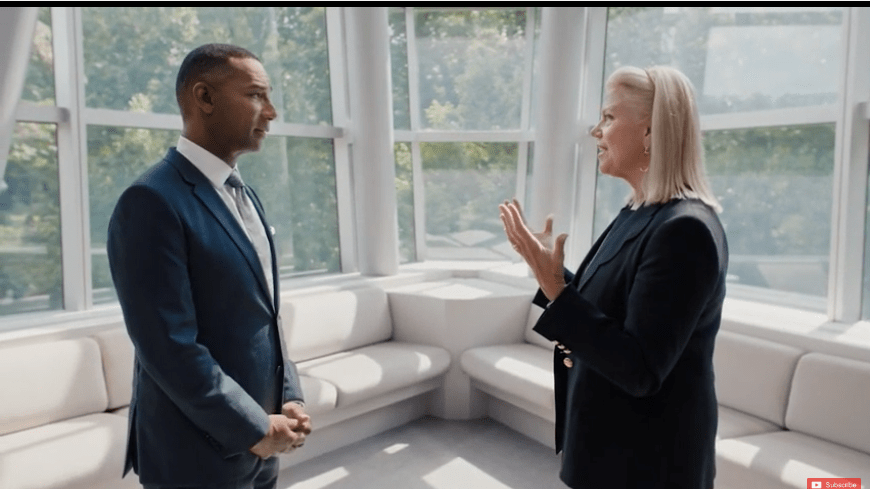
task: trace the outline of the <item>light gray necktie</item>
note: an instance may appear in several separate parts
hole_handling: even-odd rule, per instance
[[[270,297],[274,296],[274,288],[272,272],[272,263],[270,246],[264,225],[259,216],[246,190],[245,185],[240,176],[238,170],[234,169],[226,181],[242,221],[243,226],[258,255],[269,289]]]

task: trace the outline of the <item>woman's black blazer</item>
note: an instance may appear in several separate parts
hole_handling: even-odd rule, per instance
[[[712,361],[715,337],[720,325],[728,259],[727,244],[723,228],[714,211],[697,199],[676,199],[664,204],[624,209],[593,246],[574,276],[566,271],[567,288],[550,304],[539,290],[534,303],[546,308],[534,329],[548,339],[562,343],[571,353],[554,352],[557,451],[563,451],[561,478],[572,488],[712,488],[715,471],[715,437],[717,429],[717,409]]]

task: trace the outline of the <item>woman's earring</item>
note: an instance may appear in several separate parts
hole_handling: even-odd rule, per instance
[[[643,152],[645,156],[646,155],[650,155],[650,149],[649,147],[645,147]]]

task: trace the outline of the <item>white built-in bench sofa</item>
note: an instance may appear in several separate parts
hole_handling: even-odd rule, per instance
[[[78,336],[73,332],[49,339],[0,342],[0,489],[112,489],[141,487],[134,473],[122,480],[134,352],[122,322],[114,322]],[[392,340],[394,332],[386,291],[382,288],[370,286],[283,296],[282,314],[289,355],[296,361],[308,410],[316,430],[303,449],[281,456],[281,466],[288,466],[428,414],[432,392],[441,386],[441,380],[452,360],[445,348]]]
[[[289,354],[296,361],[315,430],[302,450],[280,456],[285,468],[428,414],[451,419],[468,419],[487,415],[546,445],[553,446],[553,416],[552,344],[530,330],[541,311],[530,303],[533,284],[527,279],[486,272],[441,270],[386,280],[366,279],[302,288],[282,295],[282,314]],[[849,359],[786,341],[773,341],[729,330],[724,323],[714,357],[720,410],[717,488],[804,488],[808,477],[860,477],[866,486],[870,477],[870,357],[862,361],[862,349],[854,348]],[[134,351],[121,321],[116,317],[94,324],[39,334],[0,334],[0,489],[117,489],[141,487],[133,473],[121,481]]]
[[[717,489],[752,489],[807,488],[807,478],[820,477],[862,478],[863,487],[870,487],[870,362],[835,355],[837,345],[828,345],[829,353],[815,352],[788,344],[724,329],[719,331],[714,356],[717,398],[720,406],[717,439]],[[532,304],[522,342],[469,349],[460,358],[461,367],[472,379],[473,386],[488,396],[487,414],[545,444],[553,447],[554,407],[552,368],[552,344],[531,329],[543,310]],[[862,354],[859,349],[842,347],[859,358]],[[723,321],[723,329],[731,325]]]

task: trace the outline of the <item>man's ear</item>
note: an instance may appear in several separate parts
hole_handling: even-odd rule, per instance
[[[211,114],[214,110],[214,90],[212,86],[203,81],[197,81],[192,88],[192,102],[198,109],[207,114]]]

